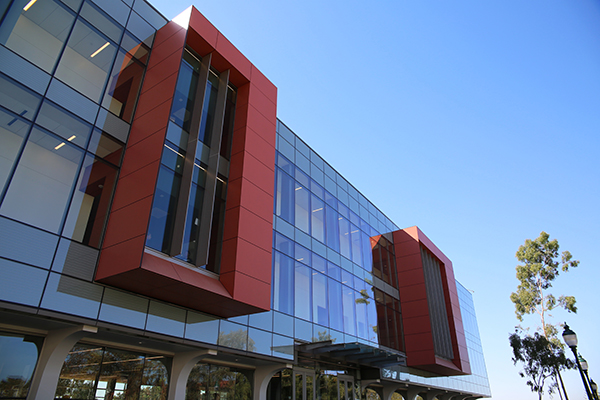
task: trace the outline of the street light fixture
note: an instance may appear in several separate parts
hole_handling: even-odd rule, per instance
[[[597,384],[591,378],[590,382],[590,386],[593,393],[596,397],[596,399],[598,399]]]
[[[588,364],[586,360],[579,353],[578,358],[578,360],[584,373],[587,380],[587,382],[591,390],[592,395],[594,399],[598,400],[598,395],[595,388],[594,387],[595,385],[597,389],[595,382],[592,386],[592,380],[590,380],[588,372]]]
[[[573,332],[565,322],[564,326],[564,330],[562,335],[565,342],[571,349],[573,352],[586,392],[589,400],[595,400],[595,397],[592,395],[582,368],[577,352],[577,342],[578,344],[577,336],[574,331]],[[583,360],[585,363],[586,369],[587,371],[587,362]]]

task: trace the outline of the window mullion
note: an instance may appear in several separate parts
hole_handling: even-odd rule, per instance
[[[169,255],[173,257],[178,255],[182,252],[183,239],[185,232],[185,226],[192,183],[196,151],[198,146],[198,139],[203,107],[207,107],[210,105],[204,104],[205,93],[210,72],[211,53],[203,57],[200,68],[197,88],[195,98],[198,102],[193,109],[190,124],[190,129],[182,174],[181,183],[175,215],[172,240],[169,249]]]
[[[204,195],[203,206],[201,213],[199,236],[196,261],[197,266],[207,265],[209,256],[211,230],[215,204],[215,197],[219,167],[220,153],[227,97],[227,89],[229,82],[230,69],[220,74],[216,105],[210,141],[210,150],[209,154]]]

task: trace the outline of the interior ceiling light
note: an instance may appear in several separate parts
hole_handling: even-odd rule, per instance
[[[71,141],[76,138],[76,135],[71,136],[69,139],[68,137],[68,141]]]
[[[92,58],[94,57],[103,50],[111,44],[108,42],[106,42],[106,43],[93,53],[92,53],[90,57]]]
[[[23,9],[25,11],[26,11],[34,5],[37,0],[30,0],[27,4]]]
[[[62,142],[53,149],[57,150],[64,146],[65,144],[66,143]]]

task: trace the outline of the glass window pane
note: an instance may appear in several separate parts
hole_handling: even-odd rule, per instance
[[[99,249],[109,210],[118,170],[114,167],[88,154],[84,161],[73,197],[63,232],[63,236],[73,239]]]
[[[123,32],[123,28],[111,18],[90,3],[89,2],[85,2],[81,10],[80,15],[95,27],[107,36],[114,42],[119,43]]]
[[[273,296],[272,294],[273,309],[288,314],[293,315],[294,284],[294,263],[292,259],[276,251],[274,253],[273,279],[272,283]]]
[[[117,56],[113,66],[102,105],[127,122],[132,122],[133,113],[141,86],[144,70],[144,66],[133,58],[131,54],[120,51]]]
[[[198,82],[198,73],[186,62],[182,60],[178,79],[171,113],[170,120],[189,132],[191,120],[191,113],[194,105],[196,90]]]
[[[18,220],[58,234],[83,155],[83,151],[53,135],[47,134],[38,129],[34,128],[24,150],[0,210],[2,214]]]
[[[146,330],[162,333],[173,336],[182,337],[183,335],[186,317],[186,310],[166,304],[154,301],[150,301]]]
[[[338,310],[342,310],[342,285],[338,282],[332,279],[328,279],[328,300],[329,310],[337,310],[329,314],[330,323],[329,326],[330,328],[341,331],[343,330],[343,314]]]
[[[0,105],[29,120],[32,120],[39,106],[41,99],[39,95],[12,80],[0,74]]]
[[[11,8],[0,26],[0,43],[4,45],[47,72],[52,72],[54,66],[60,53],[75,18],[74,14],[56,0],[37,1],[28,8],[29,0],[19,0],[14,2]]]
[[[307,320],[311,321],[311,269],[299,263],[295,263],[295,284],[294,288],[295,300],[295,316]]]
[[[351,259],[350,233],[350,225],[348,220],[340,216],[338,219],[339,228],[340,248],[340,252],[345,258]]]
[[[128,32],[126,31],[120,46],[123,48],[133,57],[144,64],[146,64],[148,59],[149,52],[149,48],[145,43],[141,42],[136,38]]]
[[[55,76],[94,101],[99,102],[101,98],[109,71],[112,65],[117,48],[114,44],[86,23],[81,19],[77,21],[56,71]]]
[[[170,245],[177,202],[180,183],[180,176],[164,166],[161,165],[152,209],[146,242],[147,246],[163,252],[168,251]]]
[[[344,329],[344,333],[352,335],[356,335],[355,306],[354,290],[348,287],[342,286],[343,296],[343,307]]]
[[[320,199],[313,195],[312,194],[311,211],[311,233],[314,238],[322,242],[325,242],[325,216],[324,203]]]
[[[339,215],[333,208],[326,204],[325,210],[326,226],[326,243],[332,250],[339,251],[338,221]]]
[[[309,232],[310,212],[310,194],[308,190],[304,187],[297,183],[296,182],[295,189],[295,217],[296,227],[307,233]]]
[[[92,129],[90,125],[62,108],[45,99],[35,123],[41,126],[71,142],[85,148]]]
[[[328,326],[328,318],[327,295],[327,279],[325,275],[319,273],[313,272],[312,278],[313,288],[312,294],[313,302],[313,321],[319,325]]]
[[[0,396],[3,398],[26,398],[38,357],[38,351],[35,342],[38,338],[33,339],[27,335],[27,337],[19,335],[6,333],[0,333],[0,366],[2,385],[0,388]]]
[[[85,345],[77,344],[69,353],[63,365],[57,387],[55,398],[70,398],[89,399],[94,398],[94,385],[100,369],[103,351],[101,347],[94,347],[90,345]]]
[[[360,265],[362,263],[361,244],[361,233],[357,226],[350,224],[350,236],[352,252],[352,261],[355,263]]]
[[[0,194],[2,193],[7,180],[16,158],[23,144],[24,138],[29,130],[31,124],[13,114],[0,109],[0,143],[3,143],[0,147]]]
[[[115,165],[119,166],[121,162],[124,147],[123,143],[109,135],[99,129],[95,129],[90,140],[88,147],[88,151]]]
[[[294,224],[294,214],[295,202],[294,198],[295,188],[295,182],[290,176],[278,169],[277,174],[277,181],[275,205],[275,214],[291,224]]]

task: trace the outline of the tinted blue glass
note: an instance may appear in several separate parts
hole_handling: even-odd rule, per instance
[[[147,330],[178,337],[182,337],[184,332],[186,317],[186,310],[166,304],[153,301],[150,302],[146,326]]]
[[[338,219],[339,228],[339,232],[340,252],[345,258],[351,259],[350,231],[350,225],[348,220],[340,216]]]
[[[275,204],[275,214],[291,224],[294,224],[295,206],[295,182],[290,176],[278,169],[277,174],[277,182]]]
[[[325,202],[334,209],[337,210],[338,204],[338,202],[336,198],[327,191],[325,191]]]
[[[306,266],[296,262],[295,267],[295,280],[294,291],[295,297],[294,316],[307,320],[311,320],[311,272],[312,270]]]
[[[327,272],[327,262],[325,259],[314,253],[312,255],[312,266],[315,270],[324,274],[328,273]]]
[[[332,278],[338,281],[342,280],[341,279],[341,268],[333,263],[329,262],[327,264],[327,275]]]
[[[307,188],[310,186],[310,179],[308,175],[299,169],[297,167],[295,177],[298,182],[302,185]]]
[[[311,201],[311,233],[312,237],[313,237],[321,242],[325,242],[325,208],[324,202],[317,197],[312,194]]]
[[[103,287],[98,285],[54,273],[50,273],[47,285],[45,289],[41,305],[44,308],[94,319],[97,318],[103,291]]]
[[[248,347],[248,328],[244,326],[233,323],[228,321],[222,320],[220,324],[219,334],[218,341],[218,345],[232,348],[242,350],[250,350]],[[252,343],[254,350],[257,347]]]
[[[201,214],[204,195],[204,188],[206,171],[194,166],[196,180],[191,185],[190,195],[186,217],[182,247],[182,254],[178,257],[195,265],[196,259],[197,247],[199,232]]]
[[[272,341],[272,333],[253,328],[249,328],[248,333],[248,351],[254,352],[267,355],[271,355]]]
[[[309,233],[310,231],[310,193],[307,188],[296,183],[295,188],[295,226],[304,232]]]
[[[332,279],[328,279],[328,300],[329,316],[330,328],[342,331],[344,326],[343,325],[343,317],[344,317],[342,312],[343,308],[342,303],[342,285],[338,282]]]
[[[288,336],[293,337],[294,325],[294,317],[280,313],[274,311],[273,316],[273,329],[274,333],[276,333]]]
[[[311,252],[307,249],[304,247],[297,244],[295,246],[295,257],[296,261],[297,261],[310,266],[311,264]]]
[[[198,75],[188,63],[182,60],[171,112],[170,120],[189,132],[191,120],[191,112],[194,105],[196,90],[198,82]]]
[[[276,251],[275,250],[274,255],[272,294],[272,309],[288,314],[293,315],[294,289],[294,261],[290,258]]]
[[[219,332],[219,320],[203,314],[188,311],[187,321],[186,322],[185,337],[190,339],[212,344],[217,344]]]
[[[277,166],[287,173],[291,176],[292,176],[293,178],[295,169],[292,163],[286,158],[280,154],[278,152],[277,157]]]
[[[361,232],[362,260],[362,267],[367,271],[372,271],[372,265],[373,261],[372,256],[371,241],[370,237],[366,234]]]
[[[356,335],[356,325],[355,314],[356,316],[355,305],[354,290],[348,287],[342,286],[343,296],[343,316],[344,332],[351,335]]]
[[[103,297],[100,312],[99,319],[102,320],[140,329],[144,329],[145,325],[148,308],[148,299],[107,288]]]
[[[357,226],[350,224],[350,236],[352,252],[352,261],[357,264],[361,264],[363,260],[362,261],[362,256],[361,249],[362,251],[361,240],[361,233]]]
[[[274,236],[274,247],[279,251],[293,258],[294,254],[295,242],[287,237],[275,231]]]
[[[171,239],[174,220],[175,211],[180,183],[180,176],[161,164],[158,179],[156,193],[154,199],[146,241],[146,245],[159,251],[168,251]]]
[[[329,323],[328,318],[328,308],[327,301],[328,297],[327,288],[327,277],[320,273],[313,273],[312,277],[313,279],[313,289],[312,293],[313,307],[313,320],[314,322],[327,327]]]
[[[203,142],[209,145],[214,118],[218,91],[217,81],[212,82],[209,78],[207,85],[203,107],[202,117],[200,125],[199,136],[198,134],[199,141]]]
[[[273,334],[273,356],[293,360],[294,358],[294,341],[291,337],[287,337]]]
[[[339,252],[340,248],[338,229],[338,213],[331,207],[328,204],[325,208],[326,232],[326,245],[335,251]]]
[[[341,282],[345,285],[351,287],[353,287],[354,283],[354,276],[349,272],[343,269],[341,271]]]
[[[311,180],[310,188],[313,193],[321,199],[323,199],[325,195],[325,191],[322,186],[321,186],[313,180]]]
[[[48,273],[47,271],[4,259],[0,257],[0,300],[29,305],[37,307],[39,303]]]

